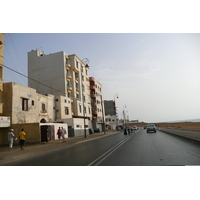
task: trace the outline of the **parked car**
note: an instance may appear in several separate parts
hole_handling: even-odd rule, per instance
[[[151,131],[156,132],[156,126],[154,125],[148,125],[146,129],[147,129],[147,133]]]
[[[100,133],[100,129],[99,128],[95,128],[94,131],[94,133]]]
[[[144,128],[145,130],[147,127],[147,125],[145,125]]]

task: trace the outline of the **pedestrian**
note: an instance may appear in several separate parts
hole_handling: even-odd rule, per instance
[[[61,134],[63,142],[66,142],[65,138],[66,130],[66,129],[62,127],[61,131],[62,135]]]
[[[60,127],[59,128],[57,132],[58,138],[61,144],[61,141],[60,141],[62,133]]]
[[[9,131],[8,135],[9,149],[8,148],[9,152],[13,147],[13,140],[14,138],[17,139],[14,134],[14,130],[12,129],[10,129],[10,133]]]
[[[21,150],[24,150],[24,147],[26,139],[25,137],[26,135],[24,131],[24,130],[23,128],[19,134],[19,138]]]
[[[124,135],[127,135],[127,127],[125,127],[124,130]]]

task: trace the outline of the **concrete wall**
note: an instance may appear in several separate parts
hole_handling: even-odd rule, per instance
[[[33,123],[29,124],[13,124],[11,127],[7,128],[2,128],[1,131],[1,138],[0,145],[7,145],[8,143],[8,133],[12,127],[13,130],[14,128],[14,133],[17,138],[18,136],[18,135],[22,128],[23,128],[26,134],[26,140],[27,144],[30,143],[36,143],[40,142],[40,138],[39,123]],[[14,141],[14,143],[16,146],[19,142],[19,139],[16,141]]]
[[[59,95],[65,95],[66,91],[66,86],[65,79],[66,81],[65,73],[66,75],[65,66],[65,58],[67,55],[63,52],[64,51],[46,55],[38,50],[37,48],[36,51],[32,50],[31,52],[28,52],[28,75],[29,77],[42,83],[49,86],[50,87],[47,87],[41,84],[30,79],[28,81],[28,86],[36,89],[38,93],[46,94]]]

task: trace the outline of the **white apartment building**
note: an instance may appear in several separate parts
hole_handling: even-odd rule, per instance
[[[29,77],[28,86],[35,89],[38,93],[55,95],[56,99],[55,110],[56,110],[55,119],[56,122],[68,123],[69,136],[76,136],[84,134],[84,130],[89,128],[93,125],[91,123],[92,115],[90,93],[90,87],[88,74],[89,68],[76,54],[68,55],[63,51],[51,54],[46,55],[37,49],[28,52],[28,75]],[[62,96],[64,97],[57,98],[57,96]]]

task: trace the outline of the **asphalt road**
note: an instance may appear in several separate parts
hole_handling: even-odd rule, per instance
[[[79,144],[71,146],[61,149],[55,151],[44,155],[35,157],[20,161],[9,164],[9,165],[20,166],[165,166],[200,165],[200,144],[191,142],[190,140],[186,140],[157,130],[157,133],[147,133],[142,127],[138,131],[129,135],[124,135],[122,132],[117,134],[90,141],[84,142],[80,142]]]

